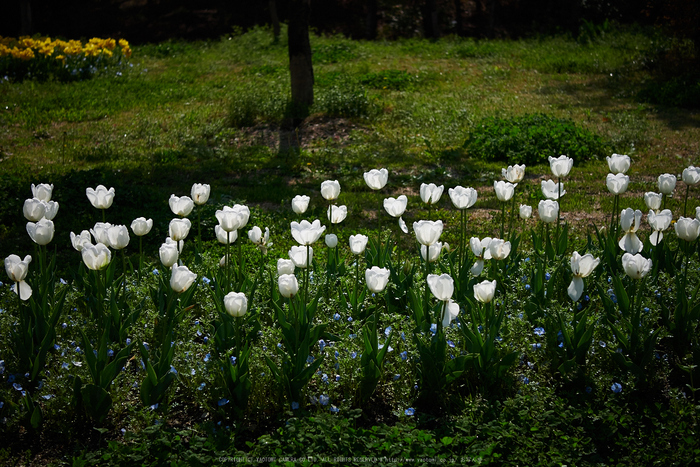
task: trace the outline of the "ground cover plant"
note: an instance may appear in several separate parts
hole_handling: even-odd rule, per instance
[[[518,41],[354,42],[338,37],[314,37],[317,106],[300,130],[301,149],[283,152],[281,122],[286,117],[286,46],[259,29],[218,41],[135,46],[129,64],[69,83],[6,79],[0,87],[0,249],[8,276],[0,290],[0,459],[9,465],[224,465],[270,458],[276,464],[360,463],[375,457],[387,464],[689,464],[698,458],[698,114],[674,107],[653,107],[635,100],[649,75],[644,61],[667,43],[653,32],[620,29],[586,42],[556,36]],[[548,128],[576,128],[586,147],[573,158],[550,153],[549,141],[516,133],[532,120]],[[507,127],[528,143],[533,160],[492,160],[498,131],[478,131],[488,122]]]

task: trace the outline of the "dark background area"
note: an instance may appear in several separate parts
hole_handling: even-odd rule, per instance
[[[627,23],[651,24],[666,27],[671,33],[692,39],[697,46],[700,20],[700,1],[694,0],[311,0],[311,27],[319,33],[340,34],[357,39],[373,37],[368,25],[373,24],[372,17],[376,18],[376,37],[390,39],[402,37],[437,37],[449,34],[476,37],[520,37],[528,34],[567,32],[577,35],[583,22],[600,23],[606,20]],[[175,39],[213,39],[232,32],[236,27],[244,29],[271,23],[270,0],[6,0],[0,8],[0,35],[15,37],[23,33],[38,34],[69,39],[97,37],[124,38],[135,44]],[[289,16],[289,0],[275,0],[280,21],[285,22]],[[31,12],[31,22],[22,21],[22,7]]]

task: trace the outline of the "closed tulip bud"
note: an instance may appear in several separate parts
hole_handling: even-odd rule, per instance
[[[557,183],[552,180],[542,180],[541,183],[541,189],[544,197],[550,200],[558,200],[562,196],[566,194],[563,183]]]
[[[378,293],[383,291],[386,287],[388,283],[390,275],[390,270],[385,268],[380,268],[374,265],[371,269],[366,269],[365,274],[365,279],[367,287],[372,293]]]
[[[101,243],[94,245],[84,245],[81,253],[83,261],[88,268],[92,270],[101,270],[108,266],[111,260],[111,252],[107,246]]]
[[[337,206],[333,205],[328,207],[327,216],[329,220],[332,224],[337,224],[341,222],[346,218],[347,214],[347,206],[343,205],[344,206]]]
[[[625,174],[630,167],[631,163],[629,156],[625,155],[616,154],[612,154],[612,156],[606,157],[610,172],[614,174]]]
[[[436,221],[423,220],[414,222],[413,227],[417,240],[420,244],[429,246],[438,241],[441,235],[443,228],[443,224],[441,220]]]
[[[497,285],[496,280],[491,281],[485,280],[478,284],[475,284],[473,287],[474,296],[477,301],[484,303],[488,303],[492,301],[495,295],[496,287]]]
[[[162,244],[159,249],[159,257],[162,264],[167,268],[169,268],[176,264],[179,256],[178,243],[174,241],[168,236],[165,243]]]
[[[627,190],[629,183],[629,176],[621,173],[616,174],[608,174],[606,178],[606,185],[610,193],[614,195],[619,195],[623,193]]]
[[[169,205],[172,212],[177,215],[181,217],[185,217],[189,215],[192,211],[194,207],[194,202],[190,197],[186,196],[178,197],[171,193],[169,200]]]
[[[437,242],[430,246],[422,245],[420,246],[420,250],[421,256],[425,261],[430,262],[434,262],[438,260],[443,247],[443,245],[441,242]]]
[[[191,189],[191,198],[195,204],[200,205],[207,203],[210,195],[210,184],[204,184],[194,183]]]
[[[663,232],[670,227],[672,220],[672,212],[668,208],[658,213],[650,209],[647,220],[653,231],[649,238],[650,243],[655,246],[663,239]]]
[[[46,204],[37,198],[31,198],[25,200],[23,207],[23,212],[24,216],[28,221],[32,222],[36,222],[43,218],[45,214],[46,208]]]
[[[633,279],[640,279],[646,276],[650,272],[652,265],[652,260],[644,258],[641,254],[637,254],[633,255],[629,253],[625,253],[622,258],[623,269],[628,276]]]
[[[499,201],[506,202],[512,198],[514,194],[515,185],[509,182],[499,181],[494,181],[494,190]]]
[[[700,183],[700,169],[693,166],[690,166],[683,170],[682,175],[682,181],[688,185],[695,185]]]
[[[86,230],[84,230],[78,235],[70,231],[70,237],[72,245],[76,251],[81,252],[85,245],[92,245],[91,240],[92,240],[90,232]]]
[[[246,314],[248,305],[247,298],[245,294],[241,292],[229,292],[224,298],[224,305],[226,310],[229,315],[236,318],[238,317],[242,317]]]
[[[438,186],[432,183],[428,184],[422,183],[420,189],[420,196],[423,202],[430,205],[434,205],[438,203],[440,199],[444,189],[444,185]]]
[[[394,217],[401,217],[404,213],[406,209],[407,205],[407,198],[405,195],[401,195],[396,198],[390,197],[383,200],[383,205],[388,214]]]
[[[282,296],[286,298],[291,298],[295,296],[298,292],[299,286],[296,276],[292,274],[281,274],[278,279],[278,285],[279,291]]]
[[[671,174],[663,174],[658,177],[658,187],[660,192],[664,195],[671,195],[675,188],[677,181],[676,176]]]
[[[455,208],[462,210],[463,209],[467,209],[471,207],[476,203],[478,195],[476,190],[470,187],[466,188],[460,186],[456,186],[458,187],[448,189],[448,193],[451,200]]]
[[[680,217],[674,226],[677,235],[679,239],[690,242],[695,241],[700,235],[700,220],[693,218]]]
[[[292,200],[292,210],[297,214],[301,214],[305,213],[308,208],[310,200],[310,197],[305,195],[296,195]]]
[[[233,243],[237,240],[238,236],[238,232],[236,230],[228,232],[221,228],[221,226],[217,224],[215,227],[215,233],[218,241],[224,245]]]
[[[179,241],[184,240],[188,236],[191,226],[191,222],[188,218],[180,219],[172,219],[169,225],[169,236],[175,241]]]
[[[91,188],[86,188],[86,194],[90,202],[95,208],[102,209],[108,209],[112,205],[115,195],[115,191],[113,187],[108,189],[102,185],[98,185],[95,189]]]
[[[489,244],[489,248],[490,254],[493,259],[500,260],[507,258],[511,250],[511,244],[509,241],[505,241],[501,239],[492,239]]]
[[[53,221],[44,218],[36,222],[28,222],[26,225],[26,229],[31,239],[39,245],[46,245],[52,241],[54,234],[54,225]]]
[[[338,198],[341,189],[338,180],[328,180],[321,183],[321,194],[323,198],[327,200],[332,201]]]
[[[172,267],[172,272],[170,282],[171,288],[177,293],[182,293],[188,290],[191,285],[195,282],[197,275],[189,270],[187,266],[180,266],[175,263]]]
[[[312,264],[313,258],[313,248],[308,247],[308,259],[307,256],[307,246],[292,246],[288,253],[290,258],[296,267],[302,269],[306,269],[308,265]]]
[[[527,219],[531,217],[532,213],[532,207],[528,205],[520,205],[519,210],[519,215],[521,219]]]
[[[373,169],[363,174],[365,181],[369,188],[373,190],[379,190],[383,188],[387,183],[388,179],[388,170],[384,168],[379,170]]]
[[[122,249],[128,246],[130,239],[127,227],[123,225],[114,225],[107,230],[107,234],[110,247],[116,250]]]
[[[556,158],[552,156],[549,156],[550,167],[552,172],[554,176],[560,178],[568,176],[573,165],[573,159],[568,157],[565,155],[561,155],[560,157]]]
[[[327,234],[325,237],[325,241],[326,245],[330,248],[336,248],[336,247],[338,243],[338,239],[337,235],[333,234]]]
[[[524,177],[525,171],[525,165],[516,165],[512,166],[508,166],[506,169],[502,169],[502,176],[506,181],[511,183],[516,184],[522,181]]]
[[[454,281],[450,275],[446,274],[439,275],[433,274],[429,274],[427,278],[428,285],[431,292],[438,300],[445,301],[450,300],[454,292]]]
[[[90,231],[93,237],[97,243],[105,244],[105,246],[109,246],[108,230],[112,225],[108,223],[97,222],[94,226]]]
[[[295,269],[294,261],[290,260],[281,258],[277,262],[277,271],[278,275],[293,274]]]
[[[546,223],[552,223],[556,221],[558,217],[559,210],[559,206],[557,201],[549,200],[541,200],[538,205],[538,210],[539,216],[542,221]]]
[[[144,217],[140,217],[134,220],[133,220],[131,224],[131,228],[133,232],[136,236],[143,236],[149,233],[152,228],[153,224],[153,220],[151,219],[146,220]]]
[[[16,255],[12,254],[7,257],[4,262],[7,275],[15,284],[12,289],[15,293],[19,295],[20,299],[24,301],[28,300],[32,294],[32,289],[25,281],[28,271],[29,264],[32,260],[32,256],[28,255],[23,259]]]
[[[445,304],[443,311],[443,317],[442,324],[443,328],[450,326],[451,322],[458,316],[460,309],[458,304],[452,300],[448,300]]]
[[[362,254],[365,250],[368,242],[368,236],[361,234],[351,235],[349,238],[349,243],[350,249],[353,254],[358,255]]]
[[[46,202],[50,201],[52,196],[52,192],[54,185],[52,184],[40,184],[36,185],[32,184],[31,187],[32,193],[34,198],[37,198],[42,201]]]
[[[644,200],[647,207],[652,210],[657,211],[661,208],[662,201],[663,199],[663,195],[658,193],[650,192],[646,192],[644,195]]]

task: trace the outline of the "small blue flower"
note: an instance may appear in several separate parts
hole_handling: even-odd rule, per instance
[[[451,340],[447,340],[447,343],[450,348],[454,348],[455,346],[454,342]]]
[[[334,355],[336,359],[339,357],[339,352],[336,350],[335,349]]]
[[[531,288],[530,284],[526,284],[525,287],[526,290],[530,290]]]
[[[587,295],[584,296],[584,301],[588,302],[589,300],[590,302],[590,297]]]
[[[534,329],[534,333],[538,336],[541,337],[545,335],[545,331],[543,327],[537,327]]]
[[[532,343],[531,346],[533,351],[540,349],[542,345],[540,344],[542,343]]]
[[[402,361],[406,361],[407,359],[407,351],[404,351],[400,353],[400,356]]]
[[[313,363],[314,359],[315,358],[311,355],[310,354],[307,358],[307,364],[309,364]]]
[[[46,394],[48,395],[44,395],[41,397],[45,400],[49,400],[55,396],[52,394]]]
[[[229,403],[229,400],[225,398],[221,398],[217,403],[219,407],[223,406]]]
[[[413,416],[415,413],[415,409],[413,408],[408,408],[403,412],[408,416]]]
[[[109,348],[107,354],[109,357],[113,357],[114,355],[114,350],[110,349]]]
[[[563,348],[564,347],[564,343],[562,342],[561,341],[558,345],[559,348]]]
[[[352,317],[348,317],[347,321],[350,322],[354,321],[353,320],[353,318]]]
[[[21,385],[17,383],[13,383],[13,388],[18,391],[22,391],[23,389]]]
[[[592,392],[592,388],[589,386],[588,385],[585,389],[586,393],[590,394]]]
[[[209,285],[211,281],[210,279],[205,276],[202,276],[202,281],[205,285]]]
[[[385,328],[384,333],[387,338],[390,334],[392,329],[391,326],[389,326]]]
[[[160,406],[158,405],[160,404],[156,403],[154,404],[149,407],[152,411],[157,409]]]
[[[323,352],[326,345],[325,341],[322,339],[318,341],[319,349],[320,347],[320,352]]]
[[[292,411],[293,410],[299,409],[299,403],[294,401],[291,404]]]
[[[607,347],[606,346],[606,342],[602,341],[599,341],[599,346],[603,348]]]
[[[209,361],[211,356],[210,353],[207,353],[204,358],[204,362],[208,362]]]
[[[159,275],[159,273],[158,269],[155,269],[151,272],[155,275]]]
[[[321,378],[322,382],[327,383],[328,383],[328,375],[324,373]]]
[[[617,394],[621,392],[622,390],[622,385],[619,383],[616,382],[612,384],[611,388],[612,392]]]
[[[352,359],[355,359],[357,357],[357,353],[354,351],[353,351],[350,356],[351,356]]]
[[[174,366],[172,364],[170,367],[170,373],[175,374],[177,374],[178,373]]]
[[[65,329],[67,328],[67,323],[63,322],[65,323],[62,323],[62,328]]]
[[[339,382],[341,377],[339,376],[341,375],[335,375],[335,381],[338,382]]]
[[[546,272],[548,273],[545,273],[545,278],[547,281],[550,280],[551,276],[550,273]]]
[[[131,339],[129,338],[127,338],[126,341],[125,340],[127,346],[131,345]]]
[[[647,307],[644,307],[643,310],[646,314],[647,313],[651,310]]]
[[[404,342],[406,341],[404,332],[401,332],[401,338]]]
[[[430,328],[430,332],[434,334],[437,332],[437,324],[435,323],[433,323]]]
[[[237,360],[237,357],[233,356],[232,357],[231,355],[230,360],[231,365],[235,365]]]
[[[207,383],[202,382],[198,388],[199,391],[201,391],[205,388],[206,384]]]
[[[329,410],[332,412],[330,413],[339,413],[339,408],[335,407],[336,406],[331,406]]]
[[[341,315],[339,313],[335,313],[333,316],[333,317],[335,321],[339,321],[341,319]]]
[[[324,395],[326,394],[322,395],[321,395],[319,399],[320,404],[324,406],[328,405],[330,400],[328,395]]]
[[[528,377],[524,376],[523,375],[522,379],[521,379],[524,384],[529,384],[530,381]]]
[[[398,380],[398,378],[399,380],[401,375],[400,374],[395,374],[393,378],[394,381]]]

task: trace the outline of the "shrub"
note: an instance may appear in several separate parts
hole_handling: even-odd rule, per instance
[[[611,146],[599,136],[587,130],[577,127],[573,121],[540,114],[531,114],[512,118],[488,117],[480,121],[469,134],[464,146],[470,155],[486,160],[498,160],[530,165],[547,162],[549,156],[557,157],[563,153],[579,161],[595,158],[611,153]]]

